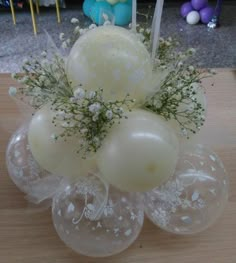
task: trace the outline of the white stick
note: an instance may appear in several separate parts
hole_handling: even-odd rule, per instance
[[[161,20],[163,8],[164,0],[157,0],[155,10],[152,27],[152,47],[152,60],[156,59],[155,58],[157,49],[158,49],[159,43],[160,30]]]
[[[132,30],[136,31],[137,21],[137,2],[136,0],[132,0]]]

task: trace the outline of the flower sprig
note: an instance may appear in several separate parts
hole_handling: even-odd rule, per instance
[[[183,67],[183,65],[179,65],[175,70],[171,70],[168,74],[158,90],[147,99],[144,107],[162,116],[167,120],[175,120],[179,125],[181,134],[189,138],[190,134],[195,134],[203,125],[205,121],[205,107],[204,103],[200,98],[204,92],[201,82],[202,79],[211,76],[205,71],[201,71],[196,69],[192,66]]]
[[[85,90],[81,87],[78,87],[74,92],[73,96],[69,98],[56,99],[52,105],[53,110],[57,112],[53,120],[54,125],[62,127],[62,133],[53,135],[55,140],[62,138],[66,140],[72,136],[78,135],[80,144],[78,149],[78,153],[81,153],[84,158],[90,153],[95,152],[101,147],[102,142],[106,136],[109,130],[115,123],[119,123],[122,118],[127,118],[125,115],[125,111],[131,111],[131,106],[134,104],[135,100],[130,98],[128,93],[123,100],[104,101],[103,96],[103,89],[99,89],[95,91],[89,91]]]
[[[52,101],[57,97],[69,97],[73,95],[73,90],[65,72],[65,63],[63,58],[55,54],[51,60],[46,58],[47,54],[44,50],[40,58],[36,59],[32,57],[30,61],[29,60],[25,61],[22,67],[22,74],[14,74],[14,78],[21,84],[17,91],[18,95],[23,99],[29,99],[29,103],[33,108],[37,109],[41,107],[45,104]]]

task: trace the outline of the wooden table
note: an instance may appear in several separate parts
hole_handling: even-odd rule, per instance
[[[116,256],[103,259],[97,259],[89,258],[78,255],[65,246],[57,236],[52,224],[50,211],[41,211],[29,205],[21,192],[19,192],[8,176],[5,164],[5,150],[10,135],[20,123],[19,114],[13,101],[8,97],[7,88],[14,83],[8,75],[0,75],[0,189],[0,263],[98,263],[102,262],[123,263],[178,263],[236,263],[236,257],[236,71],[230,70],[220,70],[218,75],[214,77],[215,86],[211,87],[209,79],[205,81],[209,106],[208,119],[203,132],[202,141],[207,141],[222,159],[230,177],[231,185],[229,204],[220,220],[212,227],[203,233],[194,236],[186,237],[176,236],[165,232],[154,226],[150,221],[146,219],[142,232],[137,241],[126,251]]]

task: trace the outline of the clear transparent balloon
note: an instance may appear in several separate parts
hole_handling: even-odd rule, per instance
[[[167,183],[145,194],[145,211],[148,217],[158,226],[167,231],[178,234],[192,234],[200,232],[206,229],[212,225],[222,213],[227,203],[229,186],[228,178],[224,167],[220,159],[215,153],[200,145],[195,145],[194,148],[188,148],[180,157],[175,174]]]
[[[6,161],[9,175],[18,188],[23,192],[32,197],[31,201],[40,202],[48,198],[56,191],[60,184],[61,179],[57,176],[52,175],[40,167],[33,157],[28,143],[28,130],[29,124],[25,123],[13,134],[8,144],[6,155]],[[33,200],[35,198],[38,200]]]
[[[123,251],[135,241],[139,234],[143,225],[144,215],[142,197],[135,193],[125,193],[113,188],[108,189],[102,181],[98,177],[91,174],[91,175],[80,179],[78,183],[66,187],[64,191],[54,197],[52,211],[54,225],[58,234],[65,244],[77,252],[81,254],[93,257],[104,257],[113,255]]]

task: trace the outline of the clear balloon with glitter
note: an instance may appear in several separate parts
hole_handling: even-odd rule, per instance
[[[145,210],[146,214],[153,223],[165,230],[177,234],[192,234],[200,232],[206,229],[212,225],[222,213],[226,205],[228,198],[229,183],[225,169],[220,159],[215,153],[201,145],[195,145],[194,147],[186,149],[182,154],[179,160],[175,174],[170,180],[160,187],[153,190],[145,194]]]
[[[60,186],[61,184],[61,177],[51,174],[45,170],[40,167],[33,157],[28,143],[28,130],[29,124],[25,123],[13,134],[8,144],[6,155],[6,162],[8,170],[9,175],[18,188],[23,192],[27,194],[29,200],[34,203],[39,203],[46,200],[51,198]]]
[[[54,225],[58,234],[68,247],[81,254],[93,257],[104,257],[113,255],[123,251],[135,241],[139,234],[143,225],[144,215],[143,204],[141,196],[135,193],[128,193],[122,192],[112,187],[109,189],[108,185],[92,173],[88,176],[80,179],[76,184],[67,186],[64,190],[54,197],[52,211]]]

